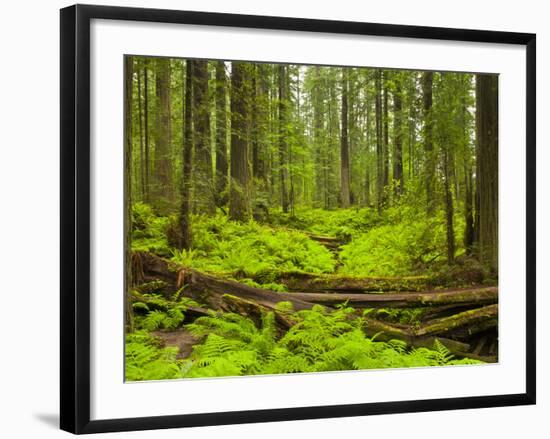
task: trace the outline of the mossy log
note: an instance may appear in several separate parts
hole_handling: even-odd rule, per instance
[[[314,292],[347,292],[351,293],[372,292],[385,292],[389,291],[393,292],[406,291],[423,291],[432,288],[434,285],[433,279],[428,276],[388,277],[363,277],[345,276],[329,274],[317,274],[301,272],[292,272],[278,275],[275,281],[285,285],[289,291]]]
[[[469,336],[497,327],[498,323],[498,305],[494,304],[479,308],[465,311],[446,317],[430,321],[425,323],[419,328],[414,331],[417,336],[422,336],[434,334],[451,334],[458,329],[462,329],[466,331]]]
[[[472,336],[488,330],[496,330],[498,325],[498,304],[461,312],[455,315],[427,322],[417,327],[413,326],[388,323],[365,317],[365,333],[370,336],[376,336],[382,340],[397,339],[401,340],[412,346],[423,346],[430,347],[436,338],[442,342],[453,354],[471,357],[469,352],[470,347],[461,343],[457,338],[467,339]],[[492,362],[496,361],[489,357],[483,357],[483,361]],[[467,334],[467,337],[460,337],[461,334]]]
[[[258,305],[270,310],[276,310],[276,305],[281,302],[288,301],[292,303],[294,310],[310,309],[314,304],[293,297],[289,294],[283,294],[268,290],[252,287],[232,280],[185,268],[147,252],[138,252],[136,258],[141,261],[140,268],[144,282],[150,282],[154,280],[163,280],[163,287],[159,292],[169,299],[174,292],[183,288],[182,294],[210,307],[215,310],[224,310],[225,302],[223,298],[226,295],[234,296],[247,301],[253,301]]]
[[[228,279],[187,269],[149,253],[139,253],[134,260],[140,260],[139,267],[144,282],[159,280],[163,281],[163,289],[167,297],[178,291],[211,309],[224,312],[237,312],[258,321],[262,313],[269,311],[275,312],[278,326],[283,329],[292,326],[292,319],[288,314],[281,312],[277,304],[284,301],[290,302],[296,311],[310,309],[317,303],[326,306],[329,310],[331,305],[346,302],[353,307],[388,307],[405,306],[414,307],[425,306],[458,305],[463,306],[467,304],[476,308],[426,322],[418,326],[388,323],[365,317],[365,333],[370,336],[376,335],[381,340],[399,339],[411,346],[433,347],[435,339],[440,340],[456,356],[468,356],[470,347],[467,341],[469,337],[487,330],[496,330],[498,318],[498,289],[494,287],[462,289],[458,290],[380,294],[296,293],[280,293],[253,287]]]
[[[267,308],[274,309],[277,303],[284,301],[292,302],[295,310],[310,309],[313,303],[328,306],[346,303],[355,308],[406,307],[427,307],[445,305],[466,305],[477,306],[496,303],[498,299],[498,287],[471,288],[448,290],[439,290],[423,292],[391,293],[384,294],[352,293],[308,293],[302,292],[280,293],[250,286],[228,279],[184,268],[149,253],[141,253],[139,258],[142,262],[140,269],[146,282],[157,280],[164,281],[159,285],[170,294],[183,287],[185,295],[193,298],[201,303],[209,304],[215,309],[220,308],[220,298],[225,294],[230,294],[248,300],[253,300]]]
[[[346,303],[355,308],[379,308],[384,307],[399,308],[422,307],[429,307],[445,305],[462,306],[466,305],[473,306],[477,306],[487,304],[493,304],[498,302],[498,287],[486,287],[484,288],[470,288],[447,290],[440,290],[424,292],[392,293],[383,294],[355,293],[348,294],[340,293],[291,293],[284,295],[308,302],[331,306],[343,303]]]

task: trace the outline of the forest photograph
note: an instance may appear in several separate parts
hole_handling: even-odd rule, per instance
[[[158,57],[124,56],[125,292],[125,381],[225,377],[437,366],[483,365],[498,362],[498,74]]]

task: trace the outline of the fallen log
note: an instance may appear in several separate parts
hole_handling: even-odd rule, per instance
[[[414,331],[417,336],[422,336],[434,334],[440,334],[451,333],[459,328],[464,328],[469,336],[497,327],[498,321],[498,304],[491,305],[476,309],[464,311],[450,316],[427,322]]]
[[[398,339],[414,345],[415,341],[425,339],[429,340],[434,338],[449,337],[453,337],[454,333],[457,329],[466,330],[470,336],[486,330],[497,327],[498,305],[490,305],[481,308],[465,311],[452,316],[439,319],[428,322],[417,327],[408,325],[392,324],[367,317],[365,317],[365,331],[368,335],[373,336],[379,333],[384,339],[393,338]],[[465,349],[459,345],[450,349],[459,352],[466,352],[470,349]]]
[[[201,303],[209,304],[215,309],[220,308],[220,297],[227,293],[247,300],[252,300],[273,310],[278,302],[287,301],[292,303],[295,310],[308,309],[314,304],[321,304],[329,307],[347,302],[350,306],[358,308],[403,307],[427,307],[445,305],[470,305],[477,306],[496,303],[498,299],[498,287],[469,288],[420,292],[376,294],[362,293],[306,293],[302,292],[280,293],[250,286],[228,279],[184,268],[149,253],[141,253],[140,258],[142,262],[141,272],[146,283],[155,280],[164,289],[168,289],[169,294],[185,286],[185,294]]]
[[[328,274],[318,274],[298,272],[280,274],[274,281],[285,285],[289,291],[316,292],[353,292],[357,293],[366,292],[379,292],[390,291],[394,292],[405,291],[422,291],[432,288],[434,284],[433,279],[428,276],[388,277],[359,277]]]
[[[475,288],[447,291],[435,291],[419,293],[371,294],[305,293],[280,293],[253,287],[231,280],[187,269],[148,253],[141,253],[138,258],[141,262],[140,270],[144,283],[162,279],[163,288],[168,296],[183,288],[182,294],[214,310],[236,312],[250,317],[257,321],[264,312],[271,311],[275,312],[279,328],[289,328],[293,323],[292,318],[279,311],[277,304],[284,301],[290,302],[296,311],[310,309],[317,303],[329,307],[339,303],[346,302],[353,307],[439,306],[448,304],[459,305],[469,304],[477,307],[476,309],[463,311],[453,315],[429,321],[417,327],[406,325],[392,324],[365,317],[365,333],[370,336],[376,335],[382,340],[399,339],[411,346],[432,347],[435,339],[441,340],[453,354],[467,356],[470,346],[462,341],[452,340],[458,333],[464,341],[470,336],[492,328],[496,328],[498,316],[498,291],[497,287]],[[487,306],[478,306],[491,303]]]
[[[227,295],[234,296],[249,301],[253,301],[269,310],[275,310],[278,303],[285,301],[290,302],[295,310],[310,309],[314,304],[306,302],[294,297],[290,294],[283,294],[268,290],[252,287],[229,279],[217,277],[212,275],[185,268],[156,256],[150,253],[140,252],[135,259],[141,260],[140,268],[144,282],[151,282],[155,280],[163,281],[162,288],[159,292],[168,298],[176,291],[183,288],[182,294],[215,310],[223,310],[225,303],[223,297]]]
[[[498,301],[498,287],[486,287],[484,288],[475,288],[450,290],[433,291],[418,293],[397,293],[377,294],[361,293],[363,294],[323,293],[283,293],[282,296],[286,297],[290,297],[308,302],[330,306],[346,303],[350,306],[356,308],[373,308],[390,307],[395,308],[418,307],[428,307],[444,305],[452,305],[456,306],[469,305],[477,306],[487,304],[492,304]]]

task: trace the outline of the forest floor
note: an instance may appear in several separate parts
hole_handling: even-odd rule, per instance
[[[184,359],[190,356],[193,346],[198,343],[199,339],[186,329],[178,329],[174,331],[159,330],[151,332],[154,337],[158,337],[163,340],[165,346],[173,347],[177,347],[178,349],[177,359]]]
[[[449,267],[444,260],[444,230],[439,219],[419,221],[414,212],[390,211],[381,219],[370,209],[327,212],[321,220],[315,211],[293,216],[274,213],[269,222],[233,223],[222,216],[194,218],[194,247],[190,250],[177,250],[170,245],[173,218],[155,216],[146,205],[138,205],[134,215],[133,272],[135,287],[132,293],[134,331],[127,336],[127,378],[133,380],[204,376],[217,376],[434,365],[463,364],[498,361],[498,290],[495,280],[478,264],[459,250],[456,263]]]

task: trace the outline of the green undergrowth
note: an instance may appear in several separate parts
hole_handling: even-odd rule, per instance
[[[446,263],[447,254],[446,231],[445,222],[442,214],[435,215],[431,218],[426,218],[425,213],[409,208],[390,208],[384,213],[385,219],[384,224],[372,228],[369,232],[357,236],[349,243],[341,247],[340,257],[342,265],[339,269],[340,273],[351,275],[374,276],[412,276],[420,274],[438,274],[435,269]],[[457,215],[455,219],[455,228],[457,236],[461,236],[463,228],[463,222],[461,217]],[[463,254],[464,250],[461,246],[460,242],[456,242],[457,248],[456,256]]]
[[[302,271],[314,273],[328,273],[334,270],[336,262],[332,254],[322,245],[308,238],[305,234],[298,231],[276,229],[251,221],[245,224],[228,220],[226,216],[221,213],[212,218],[194,216],[193,221],[193,248],[189,251],[173,251],[173,261],[201,270],[231,273],[238,277],[248,278],[265,283],[273,282],[272,272]]]
[[[192,215],[193,244],[191,250],[182,250],[170,247],[167,233],[176,221],[175,217],[157,217],[150,207],[141,203],[136,203],[133,207],[133,229],[132,250],[137,251],[149,251],[164,257],[168,257],[178,264],[198,270],[229,275],[244,283],[283,292],[285,287],[275,282],[279,273],[294,272],[327,273],[334,272],[337,262],[333,254],[322,245],[311,239],[303,232],[282,228],[278,229],[252,221],[245,223],[232,222],[221,212],[213,217]]]
[[[182,326],[185,320],[185,314],[190,306],[201,307],[197,302],[187,297],[181,297],[177,291],[170,300],[159,294],[154,293],[142,294],[139,296],[139,300],[134,301],[132,305],[133,309],[133,323],[136,330],[154,331],[157,330],[174,330]]]
[[[340,239],[342,242],[346,242],[362,234],[367,232],[373,227],[379,224],[383,220],[378,214],[376,209],[368,208],[351,208],[347,209],[330,210],[318,209],[302,209],[298,210],[293,214],[286,214],[279,210],[274,210],[270,215],[270,223],[275,226],[291,228],[318,235],[335,237]]]
[[[171,220],[169,217],[157,216],[149,205],[142,203],[134,203],[132,206],[132,251],[146,251],[154,253],[160,256],[167,257],[171,255],[171,249],[168,243],[167,234],[167,230]]]
[[[156,338],[142,331],[128,335],[126,341],[126,378],[131,381],[153,379],[194,378],[311,372],[338,371],[370,369],[478,364],[477,360],[465,359],[457,360],[442,343],[437,340],[432,348],[408,348],[404,342],[397,340],[384,342],[365,336],[363,329],[365,322],[360,318],[350,319],[349,315],[355,311],[351,308],[343,307],[331,312],[320,306],[315,306],[311,310],[294,312],[282,302],[279,307],[279,312],[286,312],[297,322],[281,336],[276,330],[274,312],[265,313],[259,326],[251,320],[238,314],[227,313],[220,316],[201,317],[184,327],[201,340],[194,346],[190,358],[176,360],[177,348],[164,348]]]
[[[193,246],[189,251],[172,248],[166,235],[176,227],[176,216],[158,217],[148,205],[137,203],[133,207],[133,234],[132,249],[136,251],[149,251],[187,267],[231,276],[242,282],[284,292],[284,286],[276,283],[279,274],[292,272],[327,273],[355,276],[387,277],[429,275],[441,279],[443,284],[464,277],[464,284],[480,282],[483,278],[478,267],[471,269],[476,276],[462,276],[462,272],[471,268],[458,265],[450,269],[446,263],[446,235],[445,222],[442,211],[428,219],[424,211],[405,206],[390,207],[379,214],[373,208],[356,208],[327,211],[319,209],[301,210],[292,215],[275,210],[270,215],[270,224],[261,224],[254,221],[243,223],[231,221],[221,211],[212,217],[192,215]],[[307,234],[314,234],[339,237],[342,243],[337,256]],[[463,218],[456,214],[454,223],[456,236],[461,236],[464,228]],[[457,239],[457,262],[463,258],[464,248]]]

